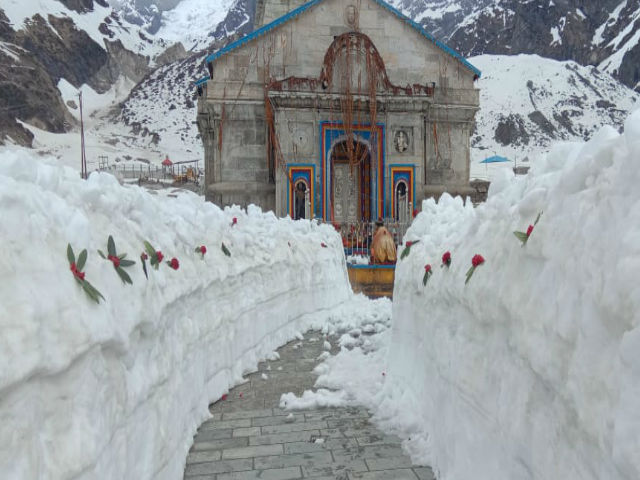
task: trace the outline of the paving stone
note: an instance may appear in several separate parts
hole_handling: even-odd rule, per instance
[[[394,435],[384,435],[368,435],[360,437],[356,437],[357,442],[360,446],[379,445],[387,445],[391,444],[394,445],[398,445],[401,443],[401,439]]]
[[[282,444],[275,444],[273,445],[263,445],[243,447],[227,449],[223,450],[222,455],[223,460],[224,459],[251,458],[256,457],[274,455],[278,455],[284,453]]]
[[[195,442],[192,448],[193,451],[210,450],[221,450],[227,448],[232,448],[245,446],[249,446],[249,437],[238,437],[236,438],[228,438],[216,440],[204,441],[199,441]]]
[[[432,469],[429,467],[417,467],[413,468],[414,471],[420,480],[435,480],[435,476]]]
[[[249,418],[249,419],[259,417],[271,417],[273,414],[273,410],[270,408],[266,409],[254,410],[243,410],[235,412],[228,412],[222,414],[222,420],[244,419]]]
[[[233,437],[247,437],[259,435],[261,434],[261,428],[259,427],[245,427],[243,428],[237,428],[233,430]]]
[[[243,427],[250,427],[251,419],[235,419],[233,420],[211,421],[209,420],[202,424],[201,430],[212,429],[223,429]]]
[[[398,457],[386,458],[368,458],[364,460],[370,471],[393,469],[406,468],[410,468],[413,466],[411,461],[408,457],[404,456],[396,456]]]
[[[399,457],[403,457],[404,455],[400,446],[395,446],[382,445],[376,446],[359,447],[354,449],[334,450],[333,452],[334,458],[336,462],[353,460],[358,459],[362,459],[381,458],[386,459]]]
[[[254,459],[256,469],[281,468],[292,466],[310,466],[331,463],[333,460],[330,452],[326,451],[321,452],[312,452],[300,454],[294,454],[260,457]]]
[[[204,451],[190,452],[187,457],[186,463],[188,464],[208,462],[220,460],[221,456],[221,452],[213,450],[206,450]]]
[[[275,416],[256,418],[251,418],[252,426],[266,426],[287,424],[296,423],[300,423],[305,422],[305,414],[294,414],[291,418],[287,415]]]
[[[354,439],[342,438],[337,439],[323,439],[323,443],[316,443],[308,441],[293,442],[284,444],[284,453],[302,453],[311,451],[328,450],[332,450],[337,449],[342,450],[348,448],[357,448],[357,443]]]
[[[259,445],[279,443],[286,444],[293,442],[309,443],[312,436],[320,437],[319,430],[303,430],[305,431],[289,432],[278,434],[255,436],[249,437],[249,445]]]
[[[304,477],[309,477],[313,478],[319,476],[323,476],[335,478],[347,478],[348,473],[355,472],[367,472],[367,467],[363,460],[357,460],[345,463],[334,463],[321,465],[307,466],[303,466],[302,469]]]
[[[187,465],[185,471],[185,477],[197,475],[205,475],[215,473],[233,472],[234,471],[251,470],[253,467],[253,459],[238,459],[236,460],[224,460],[213,462],[190,464]]]
[[[418,480],[416,474],[410,469],[398,469],[394,470],[388,470],[372,472],[350,473],[349,476],[349,480],[398,480]]]
[[[289,480],[302,478],[300,467],[288,467],[290,468],[277,469],[257,470],[242,472],[219,474],[216,480]]]
[[[231,438],[232,430],[230,429],[224,429],[218,430],[213,429],[209,430],[202,430],[198,431],[195,437],[195,442],[204,442],[221,439]]]
[[[317,421],[315,422],[308,422],[294,423],[278,425],[266,426],[262,427],[262,434],[273,434],[291,432],[295,431],[310,430],[317,430],[322,429],[327,427],[327,422],[322,422]]]

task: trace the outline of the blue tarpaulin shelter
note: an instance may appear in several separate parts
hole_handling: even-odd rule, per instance
[[[491,163],[510,162],[508,161],[510,160],[505,157],[504,157],[496,155],[489,157],[479,162],[479,163],[483,163],[488,164],[486,163]]]

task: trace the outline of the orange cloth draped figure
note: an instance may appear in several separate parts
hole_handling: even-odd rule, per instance
[[[371,248],[371,255],[374,263],[395,263],[397,258],[396,253],[396,246],[390,233],[382,223],[383,222],[376,222],[377,228],[374,235]]]

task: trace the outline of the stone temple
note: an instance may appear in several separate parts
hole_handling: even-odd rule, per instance
[[[423,199],[447,192],[465,195],[474,193],[469,184],[470,142],[480,95],[474,83],[481,73],[454,50],[438,41],[416,23],[382,0],[257,0],[254,31],[207,57],[209,75],[196,82],[199,93],[197,123],[204,144],[206,198],[222,206],[256,204],[281,216],[316,218],[339,224],[397,217],[405,210],[418,206]]]

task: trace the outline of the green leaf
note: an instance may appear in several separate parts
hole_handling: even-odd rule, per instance
[[[134,265],[136,262],[132,260],[129,260],[121,259],[120,264],[121,267],[128,267]]]
[[[158,260],[157,256],[155,254],[150,257],[150,262],[151,266],[155,266],[154,267],[159,263]]]
[[[102,258],[105,259],[107,258],[104,253],[100,250],[97,250],[97,251]]]
[[[132,285],[133,283],[130,277],[124,269],[120,267],[119,266],[116,270],[121,279],[124,283],[128,283]]]
[[[86,249],[83,249],[81,253],[79,254],[76,266],[78,271],[82,271],[86,263],[87,258],[88,254]]]
[[[110,256],[116,256],[116,249],[114,240],[112,236],[110,235],[109,234],[108,241],[108,247],[107,249]]]
[[[82,285],[85,291],[89,297],[97,303],[100,303],[100,299],[101,297],[104,301],[104,298],[100,292],[87,281],[84,281]]]
[[[410,244],[405,247],[402,253],[400,258],[401,260],[408,256],[410,253],[411,248],[416,244],[419,243],[419,240],[415,240],[417,241],[412,241]]]
[[[68,244],[67,249],[67,257],[70,264],[75,263],[75,256],[72,248],[70,244]]]
[[[145,250],[151,259],[154,256],[156,252],[154,248],[148,241],[144,241]]]
[[[127,256],[127,254],[125,253],[122,254],[117,257],[121,260],[125,259]]]
[[[229,257],[231,256],[231,254],[230,252],[223,242],[222,241],[221,248],[222,250],[225,255]]]
[[[425,272],[424,276],[423,277],[423,281],[422,279],[423,286],[427,286],[426,285],[430,276],[431,272]]]
[[[148,275],[146,267],[146,261],[142,260],[142,265],[143,271],[145,275],[146,279],[148,279]]]
[[[537,225],[538,221],[539,221],[541,216],[543,212],[541,211],[540,211],[534,223],[534,226]]]
[[[466,276],[465,285],[468,283],[475,270],[476,267],[473,266],[467,271]]]
[[[196,247],[195,250],[196,253],[201,253],[201,251],[200,247]]]
[[[74,279],[81,285],[82,285],[84,281],[74,275]]]
[[[517,231],[513,231],[514,235],[523,243],[523,245],[527,242],[528,238],[528,237],[525,232]]]

